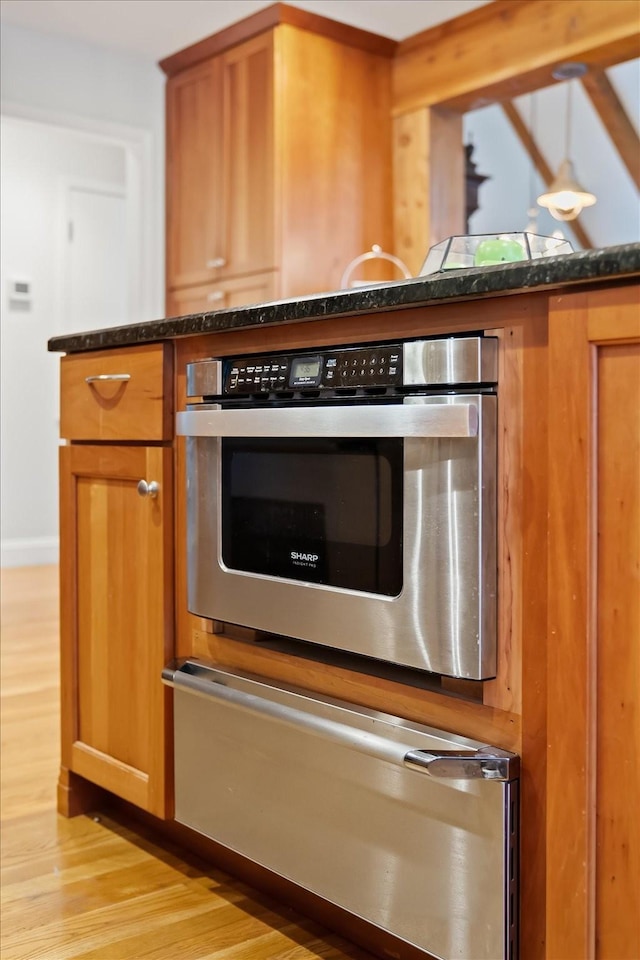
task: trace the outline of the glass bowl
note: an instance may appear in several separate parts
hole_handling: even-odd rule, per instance
[[[423,276],[446,270],[477,268],[572,253],[573,249],[569,241],[525,232],[456,236],[449,237],[430,248],[418,276]]]

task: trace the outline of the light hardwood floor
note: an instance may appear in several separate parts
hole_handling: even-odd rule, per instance
[[[56,567],[6,569],[1,572],[2,614],[1,663],[1,892],[0,959],[9,960],[206,960],[370,960],[370,955],[277,902],[193,857],[185,858],[168,845],[159,846],[151,835],[131,829],[105,815],[67,819],[56,815],[56,784],[59,764],[58,595]]]

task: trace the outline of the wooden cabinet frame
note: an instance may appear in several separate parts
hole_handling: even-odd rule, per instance
[[[591,960],[596,957],[633,960],[640,955],[640,861],[640,828],[637,807],[640,797],[640,402],[640,298],[637,285],[554,297],[551,301],[549,359],[550,428],[548,693],[547,918],[549,960]]]

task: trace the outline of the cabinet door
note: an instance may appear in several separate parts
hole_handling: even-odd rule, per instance
[[[169,746],[167,696],[161,681],[161,669],[172,654],[172,452],[170,448],[72,445],[60,449],[61,501],[61,580],[62,766],[160,817],[169,813],[166,752]],[[136,487],[142,479],[160,484],[156,497],[140,496]]]
[[[169,288],[200,284],[218,279],[269,270],[275,266],[274,218],[273,97],[273,34],[265,33],[235,47],[221,55],[169,79],[167,87],[167,278]]]
[[[549,350],[549,395],[555,414],[549,422],[549,610],[547,742],[547,926],[547,957],[571,960],[636,960],[640,955],[640,820],[638,816],[640,733],[640,443],[640,290],[637,284],[550,297]]]
[[[223,190],[224,206],[222,229],[223,239],[220,254],[225,262],[219,270],[219,276],[235,276],[268,270],[277,266],[274,233],[274,155],[273,54],[273,33],[269,32],[258,36],[224,53],[221,58],[223,131],[222,137],[223,159],[223,184],[218,186]]]
[[[187,70],[167,82],[167,283],[171,287],[205,282],[216,275],[216,264],[221,256],[221,233],[223,192],[221,135],[222,125],[220,90],[221,63],[218,58]]]
[[[167,298],[167,316],[171,317],[227,309],[270,301],[277,297],[277,275],[275,271],[223,281],[217,283],[169,291]]]

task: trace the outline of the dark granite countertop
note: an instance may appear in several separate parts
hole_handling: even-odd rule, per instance
[[[392,310],[492,296],[499,296],[614,278],[629,278],[640,273],[640,242],[529,261],[475,269],[453,270],[425,277],[368,286],[242,307],[132,324],[54,337],[48,341],[48,350],[54,352],[76,352],[130,345],[187,336],[279,324],[357,315],[380,310]]]

